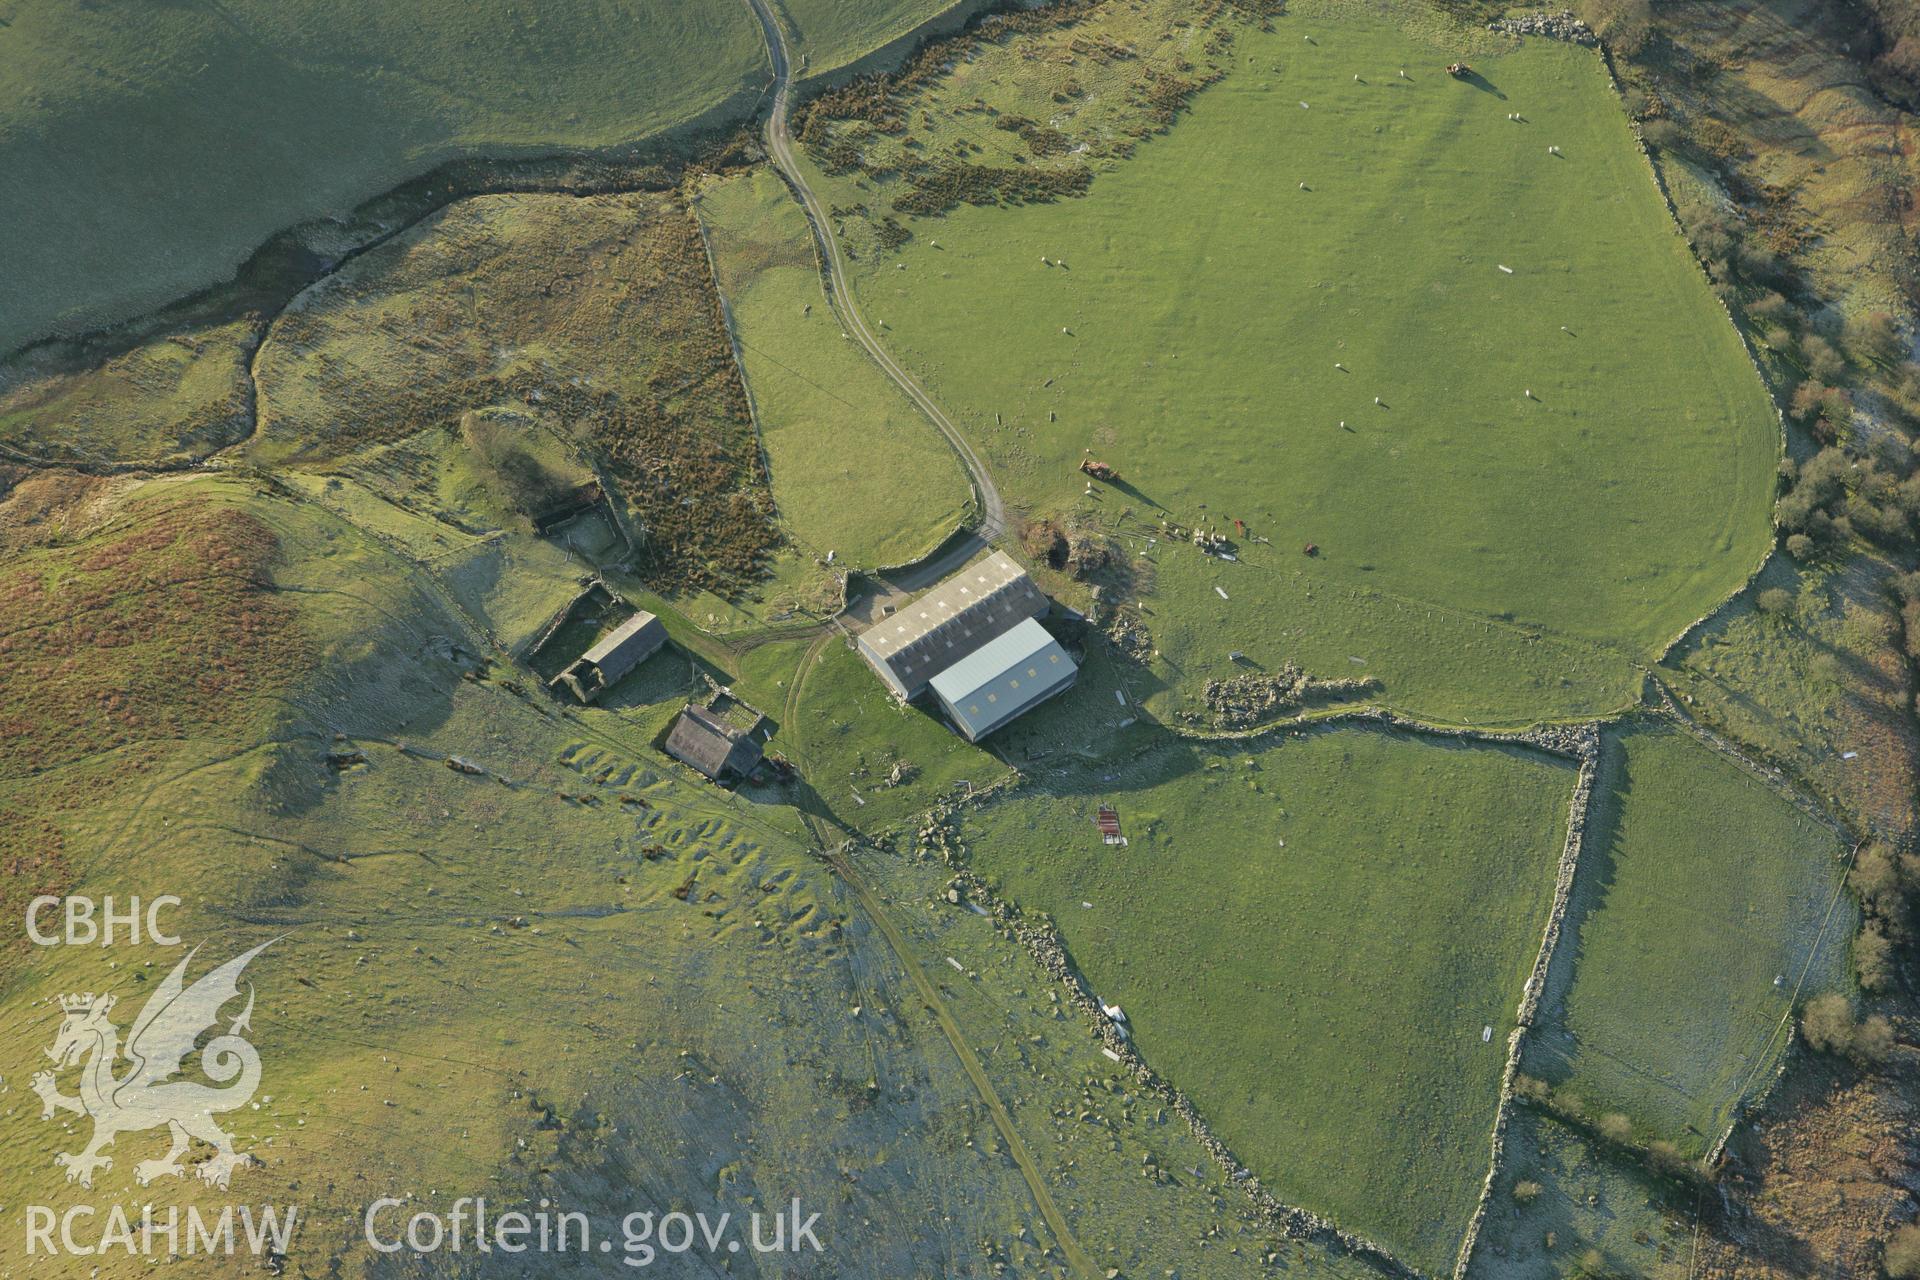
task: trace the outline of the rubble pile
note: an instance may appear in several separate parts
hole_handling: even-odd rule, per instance
[[[907,760],[895,760],[884,778],[875,785],[876,789],[892,789],[911,781],[918,773],[917,767]]]
[[[1563,10],[1557,13],[1543,11],[1500,18],[1489,23],[1487,30],[1501,34],[1539,36],[1568,42],[1586,47],[1596,47],[1600,41],[1589,26],[1570,11]]]
[[[1073,529],[1067,535],[1066,567],[1075,578],[1083,580],[1110,566],[1118,556],[1118,548],[1109,538],[1081,529]]]
[[[1378,690],[1379,682],[1371,678],[1316,680],[1289,662],[1273,673],[1253,672],[1219,680],[1209,680],[1205,688],[1205,703],[1216,727],[1224,729],[1248,728],[1297,709],[1310,700],[1344,697]]]
[[[1124,611],[1116,611],[1110,616],[1105,629],[1105,636],[1114,649],[1123,657],[1138,664],[1145,664],[1151,657],[1154,651],[1152,635],[1138,618]]]

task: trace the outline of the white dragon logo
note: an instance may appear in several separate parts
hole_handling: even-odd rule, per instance
[[[216,1149],[197,1171],[207,1184],[226,1189],[233,1170],[251,1162],[252,1156],[236,1151],[232,1136],[215,1124],[214,1115],[244,1107],[260,1084],[261,1066],[257,1050],[241,1033],[249,1031],[254,997],[249,984],[246,1006],[223,1033],[208,1041],[200,1054],[201,1070],[222,1088],[173,1078],[203,1032],[217,1024],[222,1007],[239,996],[239,974],[271,941],[246,952],[186,987],[184,974],[198,947],[175,966],[142,1008],[129,1033],[124,1056],[132,1065],[122,1074],[114,1074],[121,1053],[118,1029],[108,1018],[117,998],[88,993],[60,997],[64,1018],[54,1044],[46,1052],[57,1068],[34,1075],[31,1087],[43,1102],[43,1120],[62,1110],[94,1119],[93,1137],[81,1153],[55,1155],[68,1180],[90,1188],[95,1170],[111,1169],[112,1159],[100,1153],[121,1133],[168,1127],[172,1145],[164,1158],[137,1163],[134,1176],[140,1185],[185,1172],[179,1160],[196,1138]],[[61,1094],[55,1075],[85,1058],[76,1098]]]

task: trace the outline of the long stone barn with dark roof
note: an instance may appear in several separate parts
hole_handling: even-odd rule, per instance
[[[899,699],[909,702],[932,689],[958,730],[973,742],[1072,683],[1078,668],[1037,621],[1050,610],[1050,602],[1018,562],[997,551],[948,578],[857,637],[856,648]]]

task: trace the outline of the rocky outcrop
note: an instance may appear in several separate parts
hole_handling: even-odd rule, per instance
[[[1334,699],[1377,691],[1380,683],[1372,678],[1316,680],[1291,663],[1284,663],[1277,672],[1251,672],[1220,680],[1209,680],[1205,687],[1205,703],[1217,729],[1249,728],[1298,709],[1312,701]]]
[[[1586,47],[1596,47],[1600,43],[1597,35],[1580,19],[1570,11],[1563,10],[1557,13],[1543,11],[1500,18],[1489,23],[1487,29],[1495,33],[1522,36],[1535,36],[1564,41]]]

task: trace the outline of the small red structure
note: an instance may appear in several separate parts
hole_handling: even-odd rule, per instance
[[[1097,812],[1096,824],[1102,835],[1104,844],[1112,845],[1126,845],[1126,838],[1122,835],[1117,811],[1112,806],[1100,805]]]
[[[1101,461],[1090,458],[1084,458],[1079,465],[1079,470],[1095,479],[1105,482],[1113,482],[1119,480],[1119,474],[1107,464]]]

